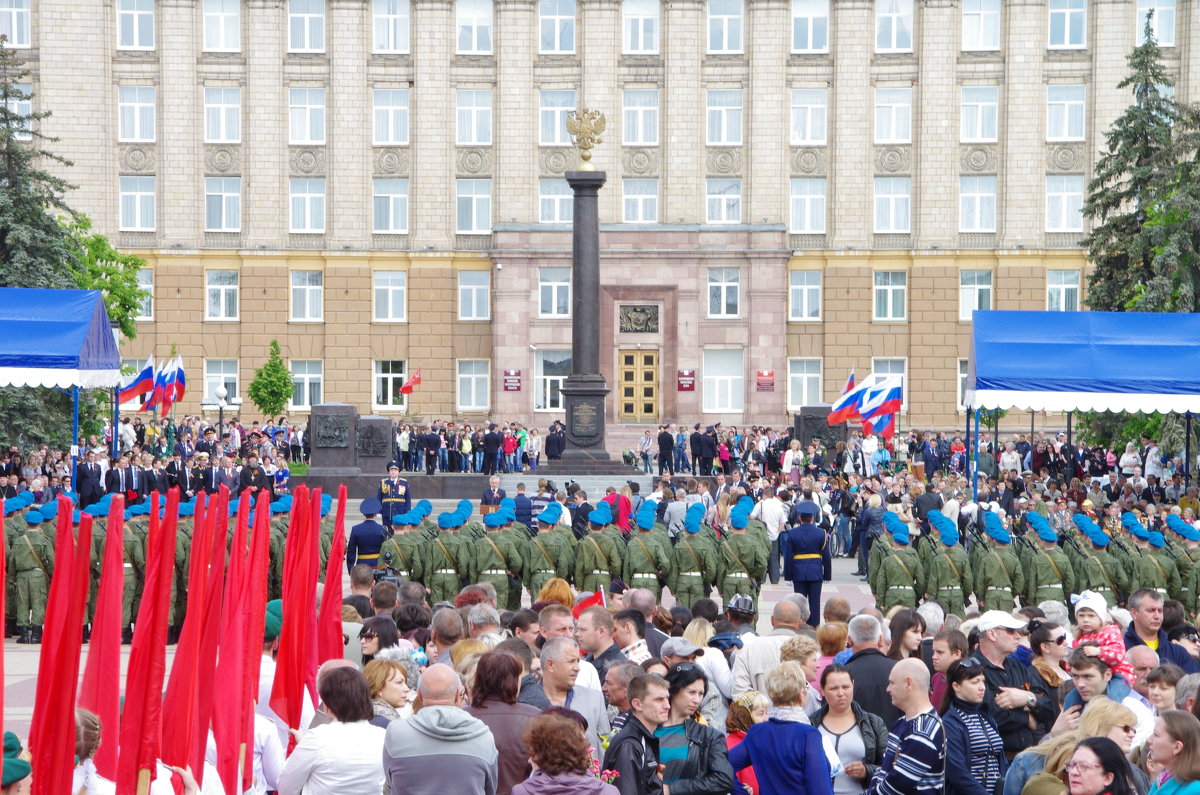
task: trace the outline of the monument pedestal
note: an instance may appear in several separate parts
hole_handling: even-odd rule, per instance
[[[311,428],[312,465],[309,471],[310,475],[321,477],[353,478],[363,473],[357,461],[357,410],[353,405],[341,403],[325,403],[313,406],[311,414]]]

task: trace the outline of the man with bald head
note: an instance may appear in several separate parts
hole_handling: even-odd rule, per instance
[[[448,792],[467,792],[495,795],[498,778],[498,755],[493,734],[485,724],[465,711],[466,692],[462,678],[447,664],[433,664],[420,677],[414,715],[406,720],[394,720],[388,725],[383,752],[384,770],[392,792],[416,795],[444,795]]]
[[[751,690],[765,692],[765,676],[780,663],[782,646],[786,641],[799,633],[804,618],[799,607],[791,601],[781,601],[775,606],[771,619],[773,630],[760,637],[749,635],[743,636],[744,647],[737,653],[734,665],[732,696]]]
[[[871,795],[942,795],[945,783],[946,739],[942,722],[929,700],[930,677],[928,669],[920,659],[910,658],[897,662],[888,676],[887,690],[893,704],[903,714],[890,727],[886,750],[867,791]]]

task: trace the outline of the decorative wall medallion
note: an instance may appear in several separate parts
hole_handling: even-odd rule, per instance
[[[659,333],[659,307],[655,305],[624,305],[619,307],[619,329],[621,333]]]
[[[623,163],[624,173],[628,175],[650,177],[657,176],[659,167],[658,158],[658,153],[656,149],[630,149],[623,152]]]
[[[120,167],[123,172],[146,173],[152,173],[155,169],[156,158],[153,147],[143,146],[127,146],[120,149]]]
[[[490,151],[483,149],[458,149],[457,154],[457,173],[468,175],[491,175],[491,162]]]
[[[376,174],[391,175],[408,175],[410,167],[410,157],[408,149],[382,149],[376,154],[375,169]]]
[[[325,171],[325,154],[323,149],[317,148],[296,148],[291,151],[291,170],[292,174],[311,175],[322,175]]]
[[[793,150],[791,157],[791,174],[796,175],[811,175],[820,176],[826,173],[825,152],[824,148],[814,148],[806,147]]]
[[[911,161],[910,148],[906,146],[885,146],[876,148],[875,157],[876,173],[897,174],[908,174],[911,170]]]
[[[218,146],[206,148],[206,166],[208,173],[221,174],[236,174],[240,172],[240,159],[238,147]]]
[[[540,149],[539,156],[541,173],[551,175],[562,175],[565,171],[574,169],[578,160],[578,156],[576,150],[568,148],[556,148],[552,149]]]
[[[1050,172],[1081,173],[1085,170],[1084,156],[1082,144],[1059,144],[1049,147],[1047,158],[1047,167]]]
[[[318,414],[313,417],[316,425],[315,429],[314,446],[332,448],[349,446],[349,422],[350,418],[346,415],[326,415]]]
[[[997,167],[997,158],[995,146],[979,145],[961,147],[960,156],[960,164],[963,172],[990,174],[996,173]]]
[[[741,149],[714,149],[710,148],[707,153],[707,170],[709,174],[737,176],[741,174]]]
[[[360,456],[373,457],[380,457],[387,456],[390,449],[388,429],[377,422],[364,423],[360,421],[357,425],[357,432],[356,437],[357,451]]]

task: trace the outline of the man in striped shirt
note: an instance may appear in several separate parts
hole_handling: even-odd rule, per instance
[[[904,714],[890,728],[885,754],[871,781],[867,795],[911,795],[915,794],[942,795],[945,781],[946,739],[942,722],[929,700],[930,676],[924,664],[920,659],[907,659],[896,663],[889,676],[887,690],[894,704]]]

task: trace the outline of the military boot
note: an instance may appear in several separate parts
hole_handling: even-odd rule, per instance
[[[32,637],[32,627],[17,627],[19,636],[16,642],[19,644],[29,644],[33,642]]]
[[[122,629],[121,636],[121,645],[131,645],[133,638],[133,631],[131,626],[127,626]]]
[[[33,644],[40,644],[42,641],[43,629],[41,625],[32,627],[32,637],[29,642]]]

